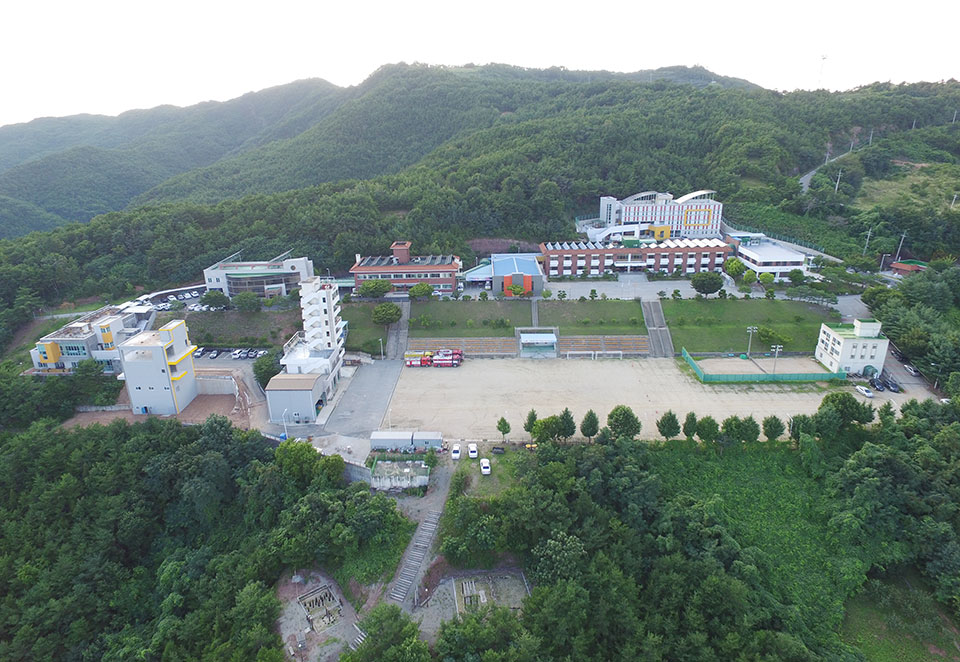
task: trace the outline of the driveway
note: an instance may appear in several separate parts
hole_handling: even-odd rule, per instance
[[[838,297],[838,301],[836,305],[837,310],[841,313],[842,322],[851,324],[854,319],[872,318],[872,315],[869,309],[862,301],[859,295],[844,295]]]
[[[345,392],[324,426],[324,432],[328,434],[338,434],[355,437],[368,437],[371,432],[381,429],[398,379],[403,365],[402,360],[384,360],[360,366],[357,370]]]
[[[554,299],[560,290],[565,291],[568,299],[575,300],[582,296],[589,298],[591,290],[595,289],[598,295],[606,294],[608,298],[616,299],[631,300],[638,297],[649,300],[657,299],[659,290],[665,291],[669,297],[674,289],[679,289],[684,298],[693,298],[696,294],[689,280],[684,279],[670,280],[648,280],[645,274],[619,274],[617,281],[550,281],[546,286],[553,294]]]

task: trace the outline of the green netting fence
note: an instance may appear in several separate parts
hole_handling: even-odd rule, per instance
[[[682,347],[681,354],[688,364],[694,371],[700,381],[704,383],[772,383],[826,381],[832,379],[846,379],[846,372],[792,373],[762,374],[713,374],[704,372],[694,358],[688,353],[686,349]]]

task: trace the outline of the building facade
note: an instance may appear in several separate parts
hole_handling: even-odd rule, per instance
[[[276,423],[315,423],[320,410],[330,402],[339,382],[343,362],[347,323],[342,319],[338,284],[332,278],[312,277],[300,283],[301,310],[304,330],[294,335],[284,346],[283,356],[280,360],[283,371],[271,379],[266,388],[270,421]]]
[[[618,271],[629,272],[656,271],[666,273],[695,273],[703,271],[720,271],[726,258],[732,253],[732,248],[718,238],[703,239],[673,239],[661,242],[643,242],[635,246],[627,246],[617,243],[585,242],[549,242],[539,245],[544,257],[544,269],[548,278],[554,276],[597,276]]]
[[[881,323],[873,319],[857,319],[851,324],[822,324],[815,354],[818,361],[832,372],[860,373],[869,376],[880,373],[883,369],[889,341],[881,332]]]
[[[349,270],[355,280],[355,287],[359,288],[363,281],[378,279],[389,280],[398,291],[405,291],[417,284],[422,282],[431,284],[437,292],[451,292],[457,288],[457,277],[461,274],[462,264],[461,259],[455,255],[410,256],[411,243],[407,241],[396,241],[391,246],[392,256],[371,256],[363,257],[357,253],[355,265]]]
[[[297,288],[300,281],[314,276],[314,266],[312,261],[306,257],[290,258],[291,250],[265,262],[245,262],[239,261],[242,256],[240,251],[203,270],[206,290],[219,290],[230,298],[242,292],[252,292],[260,297],[285,296]]]
[[[118,346],[124,373],[117,378],[125,380],[133,412],[138,414],[176,415],[184,410],[197,395],[197,384],[192,355],[197,347],[190,342],[185,320],[174,320],[154,331],[145,331],[130,338]]]
[[[139,333],[152,323],[155,314],[152,307],[128,303],[117,306],[106,306],[65,325],[56,331],[41,338],[30,352],[35,374],[71,374],[79,362],[92,359],[102,366],[105,374],[117,374],[122,371],[120,355],[116,347],[125,340]]]
[[[764,234],[752,233],[735,233],[727,236],[735,247],[737,256],[747,268],[755,272],[759,276],[764,273],[771,273],[776,281],[787,280],[790,271],[797,269],[804,270],[806,263],[805,255],[768,238]]]
[[[588,221],[578,229],[586,234],[591,242],[647,238],[659,241],[674,238],[694,238],[719,237],[723,204],[713,198],[716,192],[711,190],[700,190],[675,199],[672,194],[653,191],[642,192],[621,200],[611,196],[600,197],[599,218]]]

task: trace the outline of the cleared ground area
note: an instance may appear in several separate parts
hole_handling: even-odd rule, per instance
[[[750,359],[730,358],[702,358],[694,357],[700,367],[708,374],[746,374],[823,373],[827,372],[822,365],[811,357],[779,357],[775,363],[773,358],[755,356]]]
[[[688,369],[681,369],[675,359],[604,360],[521,359],[500,360],[469,360],[456,370],[420,369],[407,368],[402,371],[390,408],[393,428],[439,430],[448,438],[500,440],[501,435],[495,428],[498,417],[504,416],[512,426],[511,441],[527,438],[521,427],[528,410],[533,407],[541,417],[561,412],[564,407],[569,407],[578,424],[588,409],[593,409],[603,421],[614,405],[626,404],[633,408],[643,424],[642,437],[656,437],[655,420],[669,408],[682,417],[689,411],[722,419],[733,414],[760,418],[774,413],[784,418],[794,414],[814,413],[827,389],[814,384],[781,385],[751,384],[702,385]],[[878,407],[889,395],[885,391],[872,400]],[[813,361],[801,359],[807,372],[813,368]],[[738,359],[737,364],[749,363]]]

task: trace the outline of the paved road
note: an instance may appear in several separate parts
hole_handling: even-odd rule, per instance
[[[410,312],[410,301],[407,299],[399,302],[402,315],[400,320],[396,323],[390,326],[386,343],[386,358],[392,360],[398,360],[402,359],[407,347]]]
[[[658,299],[658,291],[665,291],[669,296],[675,289],[679,289],[684,298],[692,298],[697,295],[689,280],[682,279],[674,280],[649,280],[645,274],[620,274],[617,281],[562,281],[550,282],[548,286],[555,299],[559,291],[565,291],[569,300],[575,300],[582,296],[589,298],[591,289],[595,289],[598,295],[606,294],[608,298],[616,299],[631,300],[639,297],[648,300]]]
[[[334,433],[356,437],[368,437],[371,432],[381,429],[403,364],[401,360],[384,360],[360,366],[333,412],[324,426],[324,432],[328,434]]]
[[[849,323],[858,318],[870,318],[872,315],[869,309],[862,301],[859,295],[844,295],[838,297],[838,301],[836,305],[837,310],[841,313],[842,322]]]

